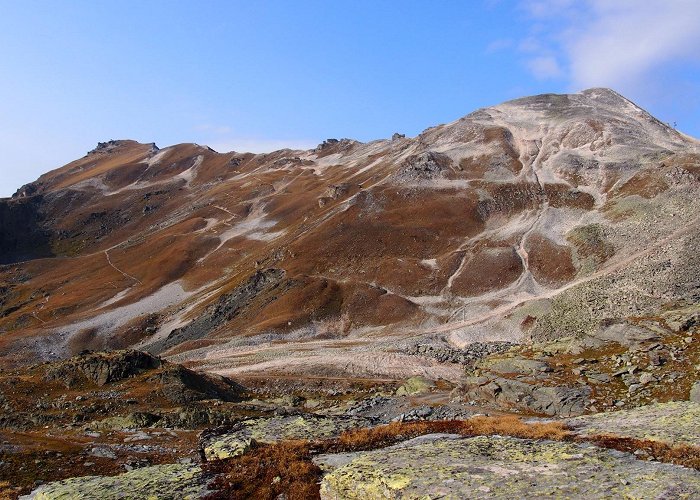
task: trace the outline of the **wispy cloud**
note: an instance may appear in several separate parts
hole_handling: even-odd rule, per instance
[[[543,56],[541,57],[536,57],[527,61],[527,66],[536,78],[542,80],[556,78],[562,76],[562,70],[556,58],[552,56]]]
[[[654,73],[668,64],[697,64],[700,60],[700,3],[696,0],[585,0],[581,1],[563,0],[533,0],[522,2],[521,7],[530,20],[532,35],[519,43],[520,47],[530,53],[525,64],[538,79],[565,76],[572,88],[603,86],[632,89],[644,85],[654,77]]]
[[[514,40],[507,38],[495,40],[489,43],[486,47],[486,53],[494,53],[506,49],[511,48],[514,44]]]

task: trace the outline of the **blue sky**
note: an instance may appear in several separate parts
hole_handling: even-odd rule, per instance
[[[162,146],[183,142],[206,144],[219,151],[268,151],[284,147],[311,147],[329,137],[349,137],[364,141],[390,136],[394,131],[413,135],[430,126],[450,121],[481,107],[528,94],[575,91],[594,86],[610,86],[686,133],[700,138],[700,1],[694,0],[385,1],[160,1],[0,0],[0,196],[7,196],[42,173],[82,156],[99,141],[125,137]]]

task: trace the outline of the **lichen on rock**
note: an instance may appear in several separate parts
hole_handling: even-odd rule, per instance
[[[141,468],[116,476],[89,476],[73,478],[43,485],[23,499],[29,500],[121,500],[125,498],[154,499],[165,498],[175,500],[189,500],[203,497],[209,492],[206,485],[207,480],[199,466],[174,464],[168,464]]]
[[[439,498],[538,498],[548,496],[567,498],[693,498],[700,494],[700,472],[673,465],[640,461],[630,454],[598,448],[593,446],[561,442],[528,440],[496,436],[483,436],[459,439],[439,435],[432,439],[426,436],[384,449],[356,454],[355,458],[325,475],[321,487],[322,499]]]
[[[310,440],[331,438],[346,430],[367,425],[365,419],[357,418],[324,417],[313,415],[302,415],[252,419],[240,423],[229,432],[222,434],[215,434],[202,437],[202,447],[207,460],[228,458],[238,456],[246,452],[253,443],[273,443],[285,439],[303,439]]]
[[[700,446],[700,403],[685,401],[658,403],[632,409],[606,413],[600,413],[573,418],[567,421],[581,435],[607,434],[613,434],[618,436],[649,440],[660,441],[670,444],[685,444]]]

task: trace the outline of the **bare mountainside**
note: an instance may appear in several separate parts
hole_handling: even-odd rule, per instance
[[[195,368],[241,379],[298,377],[302,379],[398,380],[417,375],[458,383],[464,372],[458,361],[470,347],[497,341],[520,343],[605,334],[624,324],[648,331],[665,326],[670,314],[696,306],[700,293],[700,200],[700,143],[665,125],[612,90],[592,89],[575,94],[526,97],[476,111],[454,122],[428,129],[416,137],[373,141],[329,140],[310,151],[282,150],[267,154],[221,153],[192,143],[162,148],[125,140],[105,142],[82,158],[42,176],[0,203],[0,348],[5,365],[68,357],[85,349],[139,348]]]

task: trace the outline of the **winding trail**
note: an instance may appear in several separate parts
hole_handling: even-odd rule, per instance
[[[559,288],[522,298],[494,309],[488,312],[465,321],[449,322],[437,327],[427,328],[411,336],[420,336],[426,334],[452,331],[456,329],[482,323],[495,318],[500,317],[527,302],[542,299],[548,299],[576,286],[613,273],[623,269],[634,262],[649,255],[658,248],[665,245],[671,241],[690,233],[700,230],[700,216],[689,224],[656,241],[653,245],[633,253],[604,267],[592,274],[575,280]]]
[[[114,265],[109,255],[109,251],[105,249],[104,253],[106,257],[108,264],[114,269],[125,277],[130,279],[141,285],[142,285],[142,282],[133,276],[123,271]]]

